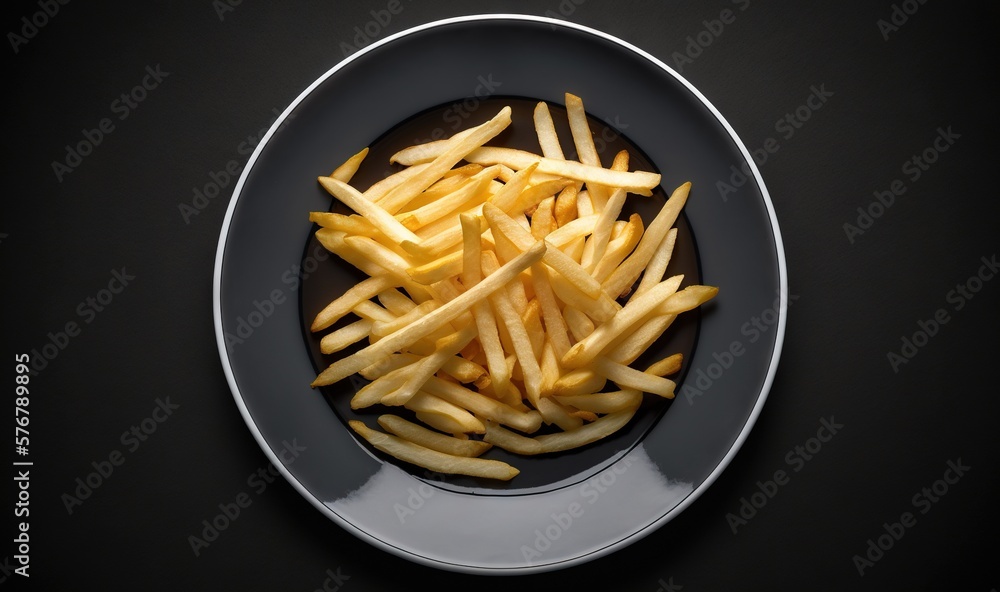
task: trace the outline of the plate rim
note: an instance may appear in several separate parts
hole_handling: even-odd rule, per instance
[[[479,13],[434,20],[399,31],[374,42],[339,61],[310,84],[282,111],[254,149],[234,186],[220,232],[213,272],[213,319],[220,359],[231,393],[244,420],[258,444],[269,460],[300,495],[340,527],[375,547],[412,562],[439,569],[473,574],[516,575],[556,571],[592,561],[635,543],[657,530],[686,509],[712,485],[736,456],[755,424],[769,395],[780,359],[787,321],[788,293],[787,267],[781,234],[772,200],[757,165],[745,144],[719,110],[690,82],[657,57],[625,40],[604,31],[570,21],[538,15],[511,13]],[[221,289],[223,260],[235,210],[249,175],[268,142],[298,105],[330,77],[364,55],[407,36],[456,23],[505,20],[521,21],[571,29],[614,43],[646,60],[676,80],[701,103],[724,128],[742,155],[759,189],[766,212],[777,257],[778,285],[778,317],[773,348],[765,377],[754,405],[727,452],[705,479],[686,497],[662,516],[629,535],[592,552],[554,563],[503,568],[459,565],[435,560],[390,545],[344,519],[328,507],[303,485],[280,460],[251,415],[238,386],[228,354],[225,333],[223,329]]]

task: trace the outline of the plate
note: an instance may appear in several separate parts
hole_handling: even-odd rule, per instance
[[[748,151],[719,112],[690,84],[650,54],[602,32],[558,20],[518,15],[481,15],[434,22],[393,35],[345,59],[308,87],[281,115],[253,153],[234,191],[220,237],[214,281],[215,325],[222,363],[239,410],[261,447],[292,485],[323,514],[373,546],[422,564],[456,571],[499,574],[539,572],[567,567],[603,556],[642,538],[677,515],[707,489],[734,456],[760,413],[776,369],[785,325],[787,282],[780,235],[769,196]],[[646,166],[661,173],[666,190],[690,180],[694,187],[679,224],[678,250],[670,272],[685,272],[686,282],[720,286],[719,296],[671,330],[651,353],[685,353],[677,398],[669,403],[649,396],[633,423],[607,440],[546,458],[508,458],[522,473],[506,484],[432,474],[383,456],[356,438],[345,421],[356,416],[346,403],[363,381],[353,378],[318,391],[308,385],[326,363],[307,327],[316,311],[361,278],[314,241],[307,212],[331,209],[331,199],[315,181],[364,145],[373,147],[357,182],[379,178],[391,170],[384,155],[399,147],[450,134],[491,117],[503,103],[514,107],[514,131],[496,141],[531,148],[530,106],[541,99],[551,104],[558,122],[565,91],[583,97],[599,148],[611,155],[622,146],[631,150],[633,167]],[[662,188],[650,198],[630,199],[647,222],[664,201]]]

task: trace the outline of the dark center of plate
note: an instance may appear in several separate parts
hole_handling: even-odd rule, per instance
[[[512,481],[504,482],[433,473],[373,450],[378,457],[416,476],[451,490],[473,493],[518,494],[542,491],[583,481],[635,446],[663,414],[668,412],[671,401],[645,393],[643,404],[631,422],[612,436],[578,449],[539,456],[519,456],[494,447],[482,456],[511,463],[521,471]],[[538,100],[516,97],[493,97],[486,99],[471,98],[430,109],[400,123],[370,143],[368,157],[350,183],[361,191],[402,167],[388,164],[390,155],[410,145],[449,137],[455,133],[488,120],[504,106],[512,107],[512,124],[487,145],[512,147],[541,154],[531,117]],[[368,340],[332,355],[323,355],[319,349],[322,336],[357,319],[352,314],[325,331],[313,334],[309,328],[314,316],[331,301],[368,276],[336,257],[330,257],[311,273],[303,276],[300,310],[305,343],[318,374],[332,362],[365,346]],[[696,310],[680,315],[663,336],[631,365],[641,369],[670,354],[681,353],[689,361],[697,340],[700,312]],[[320,390],[343,423],[343,429],[351,431],[346,422],[356,418],[379,430],[376,419],[382,413],[393,413],[414,419],[406,409],[378,405],[358,411],[350,409],[350,399],[367,381],[357,375]],[[620,150],[628,150],[631,170],[659,171],[638,147],[604,121],[591,116],[589,120],[598,154],[606,167]],[[686,217],[682,212],[675,225],[679,234],[665,278],[683,273],[683,286],[702,282],[696,244]],[[648,226],[667,198],[663,188],[656,188],[651,197],[629,195],[620,217],[623,221],[636,212]],[[566,158],[577,159],[563,106],[549,103]],[[304,254],[321,247],[312,232],[306,239]],[[347,214],[353,213],[331,197],[331,211]],[[679,384],[687,370],[687,362],[674,378]],[[363,146],[345,147],[344,154],[353,154]],[[537,435],[559,429],[543,425]],[[607,390],[617,390],[610,381]],[[331,170],[340,163],[330,163]],[[317,184],[317,191],[325,193]]]

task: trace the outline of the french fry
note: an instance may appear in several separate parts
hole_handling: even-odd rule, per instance
[[[603,287],[609,294],[616,295],[620,294],[630,287],[639,276],[676,220],[688,197],[691,183],[684,183],[674,191],[654,220],[646,229],[634,252],[603,283]]]
[[[373,323],[370,329],[372,337],[380,338],[393,333],[402,328],[407,326],[416,320],[434,311],[440,306],[437,301],[431,300],[420,304],[411,309],[407,312],[389,321],[380,321]]]
[[[524,455],[536,455],[543,453],[543,447],[535,438],[523,436],[505,428],[494,422],[485,422],[486,430],[483,440],[490,444],[514,453]]]
[[[588,122],[582,99],[570,93],[565,93],[564,97],[572,136],[579,160],[582,164],[598,167],[602,167],[593,139],[593,134]],[[594,183],[588,183],[588,191],[594,206],[594,211],[599,213],[603,211],[609,198],[609,191],[607,187]]]
[[[357,391],[351,400],[350,404],[352,409],[362,409],[380,403],[383,397],[403,385],[408,377],[408,373],[412,367],[412,363],[411,365],[400,367],[385,374],[374,380]]]
[[[613,226],[620,213],[625,201],[626,191],[617,188],[610,196],[601,212],[582,256],[581,264],[587,272],[592,274],[599,260],[603,257],[610,239]]]
[[[387,237],[396,242],[410,241],[419,242],[419,238],[394,218],[388,211],[364,198],[362,194],[348,184],[331,177],[318,177],[319,182],[328,192],[357,213],[362,215]]]
[[[558,452],[580,447],[597,441],[610,435],[625,426],[634,415],[638,407],[614,412],[603,416],[593,422],[586,424],[575,430],[534,437],[539,442],[544,453]]]
[[[580,428],[584,422],[581,418],[573,416],[558,403],[550,398],[543,398],[538,401],[538,409],[545,423],[550,425],[554,424],[559,426],[563,431],[571,431]]]
[[[370,429],[362,421],[352,420],[348,422],[352,429],[377,449],[398,459],[438,473],[451,474],[459,474],[477,477],[507,481],[519,474],[518,470],[506,463],[494,460],[451,455],[427,448],[388,434]]]
[[[682,354],[678,353],[666,357],[652,364],[647,368],[646,373],[653,374],[659,376],[668,376],[679,372],[682,366],[683,358]]]
[[[454,433],[477,433],[481,434],[485,432],[485,428],[481,421],[464,409],[421,390],[408,400],[404,406],[417,413],[444,417],[458,425],[458,430],[448,430]]]
[[[488,443],[480,440],[460,439],[433,431],[396,415],[388,414],[382,414],[377,420],[380,426],[389,433],[420,446],[455,456],[478,457],[493,446]]]
[[[384,358],[358,372],[366,380],[372,381],[394,370],[411,364],[418,361],[418,356],[411,354],[394,354]]]
[[[363,196],[370,201],[378,204],[390,190],[412,178],[427,168],[428,164],[424,163],[408,167],[387,177],[376,183],[363,192]]]
[[[553,397],[562,404],[599,414],[606,414],[637,407],[642,403],[642,392],[632,389],[623,389],[618,391],[604,392],[590,394],[572,395],[557,395]]]
[[[584,339],[573,346],[561,361],[562,365],[569,368],[579,368],[595,358],[616,337],[631,327],[677,290],[683,278],[682,276],[675,276],[662,282],[639,297],[631,300],[612,319],[598,327]]]
[[[324,354],[332,354],[358,342],[370,335],[372,328],[373,322],[366,319],[361,319],[344,327],[326,335],[321,340],[321,352]]]
[[[542,153],[546,157],[556,159],[565,159],[560,142],[554,126],[548,104],[543,101],[537,104],[533,114],[533,117],[536,133]]]
[[[632,408],[628,408],[605,415],[597,420],[573,430],[533,437],[522,436],[494,423],[487,422],[484,440],[496,446],[517,454],[532,455],[562,451],[580,447],[595,442],[612,434],[625,426],[634,415],[638,406]]]
[[[643,271],[641,279],[635,291],[635,295],[640,295],[661,281],[667,267],[671,258],[677,235],[677,228],[672,228],[667,234],[663,241],[661,241],[653,255]]]
[[[346,183],[350,182],[352,178],[369,152],[369,148],[365,147],[360,151],[352,156],[346,161],[335,169],[329,176]]]
[[[396,319],[396,315],[369,300],[364,300],[357,303],[352,310],[352,312],[363,318],[367,319],[373,322],[388,322]]]
[[[463,251],[455,251],[425,264],[407,269],[407,273],[413,281],[423,285],[430,285],[454,276],[461,270],[463,254]]]
[[[589,394],[598,392],[603,389],[606,383],[606,378],[598,374],[591,370],[583,369],[578,369],[563,374],[555,384],[553,388],[553,395],[561,395],[565,396],[570,395]]]
[[[374,238],[382,236],[380,231],[365,218],[356,214],[352,215],[345,215],[332,212],[310,212],[309,219],[321,226],[333,230],[338,230],[350,235],[359,235]]]
[[[642,237],[643,232],[642,221],[638,214],[633,214],[620,234],[608,243],[604,254],[594,267],[592,274],[594,278],[601,282],[607,279],[611,274],[634,249]],[[614,296],[611,292],[606,293]]]
[[[614,361],[625,364],[631,364],[657,340],[676,318],[676,315],[658,315],[646,318],[642,325],[630,333],[612,341],[606,349],[606,357]]]
[[[561,190],[557,197],[555,202],[554,213],[558,227],[562,227],[577,218],[577,206],[576,202],[579,188],[576,184],[571,184]]]
[[[395,286],[396,282],[390,277],[386,275],[380,275],[366,279],[352,287],[340,297],[334,300],[318,313],[310,327],[311,331],[316,332],[321,331],[331,326],[350,312],[359,302],[370,299],[382,291]]]
[[[623,389],[633,389],[658,395],[670,399],[674,398],[674,392],[677,385],[672,380],[653,374],[637,370],[629,366],[612,361],[605,357],[598,357],[589,364],[595,371],[610,380]]]
[[[592,333],[596,327],[593,322],[585,313],[574,307],[569,305],[564,308],[563,313],[567,326],[572,336],[575,341],[581,341]]]

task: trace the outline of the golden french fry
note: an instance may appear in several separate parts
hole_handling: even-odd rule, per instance
[[[370,335],[373,323],[369,320],[365,319],[361,319],[324,336],[321,340],[321,352],[324,354],[332,354],[358,342]]]
[[[563,451],[584,446],[604,438],[624,427],[634,415],[638,407],[613,412],[604,416],[575,430],[534,437],[541,445],[542,452],[546,453]]]
[[[676,318],[676,315],[657,315],[646,319],[642,324],[630,333],[612,341],[606,349],[606,357],[614,361],[625,364],[631,364],[657,340]]]
[[[554,212],[557,224],[560,228],[577,218],[577,206],[576,202],[579,189],[578,184],[572,184],[562,189],[556,198]]]
[[[643,293],[661,281],[672,255],[673,250],[676,240],[677,232],[676,228],[672,228],[658,246],[656,250],[642,273],[642,277],[635,291],[636,296]]]
[[[542,417],[545,423],[550,425],[555,424],[565,431],[571,431],[580,428],[584,422],[581,418],[573,416],[558,403],[550,398],[543,398],[538,401],[538,410]]]
[[[592,274],[597,264],[604,255],[609,241],[614,224],[620,213],[625,201],[626,191],[617,188],[610,196],[601,212],[582,256],[581,264],[587,272]]]
[[[588,190],[580,190],[577,195],[577,213],[579,217],[594,215],[596,209],[590,196]]]
[[[412,178],[427,168],[428,163],[422,163],[411,166],[389,176],[374,184],[363,192],[363,196],[370,201],[378,204],[390,190]]]
[[[676,383],[670,379],[637,370],[626,365],[614,362],[605,357],[597,357],[588,365],[596,372],[610,380],[623,389],[633,389],[658,395],[670,399],[674,398]]]
[[[688,197],[691,183],[687,182],[681,185],[674,191],[654,220],[646,229],[634,252],[603,283],[603,287],[609,294],[616,295],[620,294],[630,287],[639,276],[676,220]]]
[[[584,313],[571,305],[567,305],[563,311],[564,319],[572,336],[575,341],[581,341],[592,333],[595,328],[593,321]]]
[[[389,288],[395,287],[396,282],[389,276],[383,275],[368,278],[357,284],[325,307],[315,318],[310,328],[314,332],[323,330],[331,326],[345,315],[351,312],[354,307],[360,302],[371,298],[380,292]]]
[[[593,332],[584,339],[573,346],[561,361],[562,366],[570,368],[579,368],[597,357],[612,340],[634,325],[676,291],[682,280],[682,276],[676,276],[662,282],[642,295],[629,301],[612,319],[596,328]]]
[[[451,145],[468,137],[473,130],[467,129],[458,132],[449,138],[431,141],[407,147],[390,156],[389,161],[390,164],[396,163],[409,166],[428,162],[432,160],[445,149]]]
[[[505,428],[494,422],[486,422],[486,431],[483,437],[483,440],[493,445],[513,453],[524,455],[534,455],[543,453],[542,445],[535,438],[523,436]]]
[[[358,191],[346,183],[330,177],[318,177],[319,182],[328,192],[350,208],[364,217],[390,239],[400,243],[404,241],[419,242],[419,238],[399,222],[387,211],[380,206],[368,200]]]
[[[348,422],[352,429],[377,449],[398,459],[436,472],[448,474],[458,474],[507,481],[520,473],[517,469],[503,462],[494,460],[451,455],[427,448],[388,434],[370,429],[362,421],[352,420]]]
[[[579,161],[586,165],[602,167],[602,165],[593,140],[593,136],[581,98],[570,93],[565,93],[565,101],[571,133],[577,152]],[[594,183],[588,183],[588,190],[594,205],[595,212],[602,212],[609,198],[609,192],[607,187]]]
[[[571,395],[557,395],[553,397],[562,404],[571,406],[578,409],[600,414],[606,414],[638,407],[642,401],[642,394],[639,390],[627,389],[616,391],[589,394]]]
[[[596,213],[585,217],[576,218],[574,212],[574,218],[564,223],[560,223],[559,228],[550,233],[545,239],[549,244],[558,248],[562,248],[579,238],[583,238],[591,233],[599,217]]]
[[[581,447],[607,437],[622,428],[634,415],[639,406],[637,402],[635,407],[607,414],[594,421],[573,430],[532,437],[522,436],[491,422],[487,422],[484,440],[498,447],[518,454],[533,455],[562,451]]]
[[[456,275],[461,270],[463,255],[462,251],[456,251],[424,264],[407,269],[407,273],[413,281],[423,285],[430,285]]]
[[[414,354],[395,354],[388,356],[369,366],[359,371],[360,375],[367,380],[372,381],[392,371],[415,362],[420,358]]]
[[[484,376],[488,377],[486,369],[480,364],[464,356],[467,348],[462,350],[462,355],[454,356],[448,359],[441,368],[442,372],[459,382],[465,384],[472,383]],[[475,346],[478,351],[479,346],[477,341],[472,341],[468,346]]]
[[[346,183],[350,182],[352,178],[369,152],[369,148],[365,147],[342,164],[335,169],[329,176]]]
[[[603,389],[606,383],[606,378],[598,374],[591,370],[578,369],[563,374],[555,384],[553,388],[553,395],[575,395],[596,393]]]
[[[570,346],[568,329],[564,314],[560,309],[560,305],[553,292],[546,268],[542,265],[536,264],[532,266],[532,282],[536,299],[540,305],[544,326],[545,334],[551,343],[555,355],[560,359],[569,350]]]
[[[407,326],[416,320],[434,311],[440,306],[437,301],[431,300],[416,306],[407,312],[397,317],[390,321],[381,321],[373,323],[371,327],[371,335],[376,338],[380,338],[393,333]]]
[[[485,428],[481,421],[464,409],[421,390],[407,401],[404,407],[419,414],[441,416],[458,426],[458,430],[448,430],[454,433],[477,433],[481,434],[485,432]]]
[[[541,201],[531,217],[531,234],[536,240],[545,238],[557,227],[554,214],[555,197],[549,197]]]
[[[382,397],[398,388],[404,384],[413,365],[409,365],[398,368],[387,373],[374,380],[357,391],[350,401],[351,408],[356,410],[366,408],[381,402]]]
[[[543,101],[537,104],[533,113],[533,117],[536,133],[542,153],[545,157],[557,159],[564,159],[564,155],[562,149],[558,136],[555,129],[553,120],[547,103]]]
[[[536,359],[541,360],[542,352],[546,340],[545,330],[542,322],[540,305],[538,299],[532,299],[528,303],[521,316],[524,325]]]
[[[376,238],[380,236],[381,232],[365,218],[356,214],[352,215],[345,215],[332,212],[310,212],[309,217],[310,221],[314,222],[323,227],[333,230],[339,230],[351,235],[361,235]]]
[[[561,376],[561,370],[558,364],[558,357],[555,352],[550,340],[546,340],[541,357],[540,366],[542,377],[541,393],[543,398],[549,396],[553,393],[555,384]]]
[[[621,263],[634,249],[642,237],[643,233],[643,227],[641,217],[637,214],[633,214],[618,236],[609,242],[603,256],[596,264],[592,273],[593,277],[601,282],[607,279]]]
[[[718,288],[713,286],[694,285],[686,287],[663,302],[655,309],[657,314],[679,314],[691,310],[698,307],[714,297],[718,292]]]
[[[659,376],[668,376],[679,372],[682,366],[683,356],[680,352],[666,357],[650,365],[645,372]]]
[[[361,317],[374,322],[386,322],[391,321],[397,317],[394,314],[369,300],[364,300],[357,303],[351,311]]]
[[[472,457],[478,457],[493,446],[488,443],[480,440],[460,439],[433,431],[396,415],[384,414],[377,419],[380,426],[388,432],[396,436],[420,446],[455,456]]]

